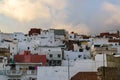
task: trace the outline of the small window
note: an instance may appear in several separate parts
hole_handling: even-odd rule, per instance
[[[113,53],[114,56],[116,53]]]
[[[9,54],[12,56],[12,53]]]
[[[15,37],[14,40],[17,40]]]
[[[78,55],[78,58],[81,58],[81,55]]]
[[[51,54],[48,56],[52,58],[54,56]]]
[[[28,51],[30,48],[31,47],[27,47]]]
[[[72,36],[69,37],[72,38]]]
[[[14,50],[14,46],[12,49]]]
[[[108,50],[108,48],[105,49]]]
[[[58,54],[58,58],[62,57],[60,56],[62,55]]]
[[[33,49],[36,50],[36,48]]]

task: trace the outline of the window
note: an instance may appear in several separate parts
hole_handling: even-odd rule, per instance
[[[36,50],[36,48],[33,49]]]
[[[58,58],[62,57],[60,56],[62,55],[58,54]]]
[[[78,55],[78,58],[81,58],[81,55]]]
[[[116,53],[113,53],[114,56]]]
[[[14,50],[14,46],[12,49]]]
[[[105,49],[108,50],[108,48]]]
[[[57,65],[60,66],[61,65],[61,61],[57,61]]]
[[[15,37],[14,40],[17,40]]]
[[[30,48],[31,47],[27,47],[29,51]]]
[[[72,38],[72,36],[69,37]]]
[[[79,49],[79,52],[83,52],[83,49]]]
[[[54,56],[51,54],[48,56],[52,58]]]

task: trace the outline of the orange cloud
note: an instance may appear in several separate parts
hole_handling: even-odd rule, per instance
[[[1,0],[0,9],[0,13],[10,17],[16,19],[20,21],[29,21],[33,20],[37,18],[42,18],[47,19],[51,18],[52,12],[50,11],[58,10],[62,10],[65,6],[65,1],[57,0],[34,0],[36,1],[28,0],[3,0],[2,2]]]
[[[70,32],[74,31],[75,32],[79,33],[80,34],[88,34],[90,31],[87,25],[85,24],[80,24],[76,26],[68,25],[63,24],[61,23],[57,23],[57,24],[52,27],[52,28],[59,29],[64,29]]]

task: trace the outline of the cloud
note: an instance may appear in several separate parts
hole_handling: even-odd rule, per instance
[[[71,24],[66,24],[66,25],[61,23],[57,23],[57,24],[52,27],[52,28],[59,29],[64,29],[70,32],[73,32],[71,31],[81,34],[87,34],[91,31],[90,30],[86,24],[78,24],[77,26],[69,25]]]
[[[120,6],[118,5],[113,4],[111,3],[105,2],[103,5],[103,9],[109,14],[111,15],[106,19],[105,24],[109,26],[112,25],[118,25],[119,24],[120,26],[120,17],[119,19],[120,15]]]
[[[6,16],[10,17],[23,22],[24,21],[29,21],[33,20],[37,18],[46,19],[50,19],[54,16],[52,15],[58,15],[62,13],[61,9],[62,10],[64,9],[66,5],[66,1],[56,0],[2,0],[4,1],[0,1],[0,14],[2,14]],[[54,12],[58,12],[57,14]]]

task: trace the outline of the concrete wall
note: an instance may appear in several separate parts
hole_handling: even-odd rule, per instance
[[[119,69],[120,65],[120,56],[107,55],[107,63],[108,67],[118,67]]]

